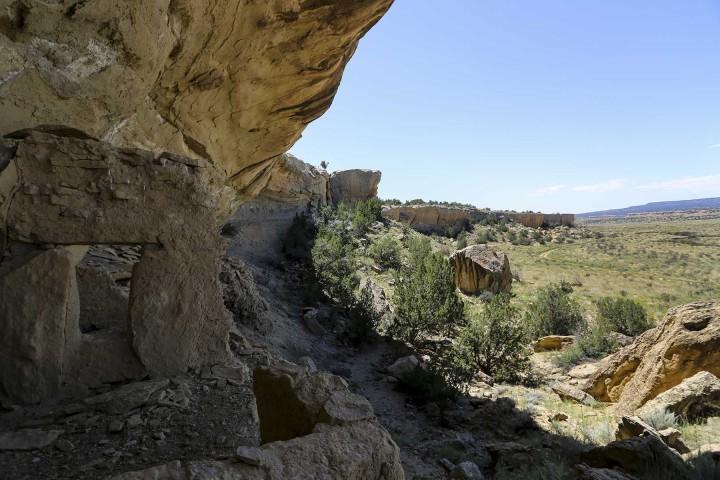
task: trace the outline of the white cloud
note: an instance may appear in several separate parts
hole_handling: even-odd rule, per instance
[[[720,148],[720,143],[715,143],[717,144],[713,144],[709,146],[709,148],[714,149]]]
[[[626,183],[624,179],[615,179],[612,180],[595,184],[581,185],[574,186],[571,190],[578,192],[601,193],[620,189],[624,187]]]
[[[685,177],[638,186],[637,189],[644,190],[686,190],[695,191],[716,190],[720,191],[720,174],[714,175],[691,177]]]
[[[541,195],[545,195],[557,193],[565,189],[567,187],[564,185],[551,185],[553,186],[548,186],[540,188],[535,191],[536,194]]]

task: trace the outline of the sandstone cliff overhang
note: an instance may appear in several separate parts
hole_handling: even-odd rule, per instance
[[[503,253],[495,250],[485,245],[472,245],[456,252],[450,259],[454,267],[455,285],[465,294],[478,294],[485,291],[496,293],[510,292],[512,285],[512,275],[508,257]]]
[[[251,194],[274,164],[273,160],[292,146],[308,123],[325,113],[335,96],[343,71],[363,35],[378,21],[391,5],[393,0],[284,0],[259,2],[252,0],[161,0],[141,3],[135,0],[92,0],[80,2],[0,1],[0,131],[0,135],[44,124],[65,124],[117,146],[143,148],[157,153],[166,151],[213,162],[241,195]]]

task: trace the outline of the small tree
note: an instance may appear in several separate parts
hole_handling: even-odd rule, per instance
[[[355,213],[353,219],[353,227],[358,235],[365,235],[373,223],[382,219],[382,205],[378,199],[374,198],[366,201],[359,201],[355,208]]]
[[[550,335],[568,335],[573,334],[582,329],[585,324],[581,308],[577,302],[568,291],[558,284],[551,284],[543,288],[538,289],[529,304],[526,313],[526,321],[529,331],[534,338]]]
[[[332,298],[348,309],[354,302],[354,292],[359,283],[357,275],[358,265],[354,247],[349,236],[345,235],[343,227],[334,228],[330,225],[322,225],[319,230],[311,253],[313,264],[317,278],[325,291]]]
[[[455,326],[462,320],[464,306],[455,289],[453,267],[444,256],[435,252],[421,257],[421,253],[425,248],[425,242],[415,242],[411,249],[410,265],[401,269],[396,275],[394,300],[395,308],[394,322],[389,328],[389,334],[415,346],[422,336],[440,333],[450,334]]]
[[[385,269],[393,268],[398,269],[401,265],[401,247],[399,242],[395,239],[386,235],[379,238],[372,244],[368,250],[370,257],[381,267]]]
[[[520,312],[516,307],[512,305],[508,294],[499,294],[492,298],[478,317],[472,318],[457,338],[454,348],[459,353],[454,357],[464,364],[473,377],[481,371],[492,376],[497,380],[504,382],[511,382],[518,381],[529,368],[530,364],[529,357],[530,353],[527,346],[527,336]]]
[[[609,297],[604,297],[597,301],[596,304],[598,311],[598,322],[606,325],[608,330],[617,332],[631,336],[636,336],[651,328],[646,312],[642,305],[633,299],[622,297],[613,298]]]

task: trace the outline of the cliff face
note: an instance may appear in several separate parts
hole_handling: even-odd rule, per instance
[[[485,217],[486,213],[479,210],[467,208],[468,209],[447,207],[436,205],[402,206],[384,208],[383,215],[387,218],[405,223],[419,231],[429,233],[444,233],[449,228],[459,228],[469,223],[475,223]]]
[[[235,211],[226,225],[225,230],[229,230],[230,244],[228,249],[231,254],[244,258],[270,258],[275,256],[282,250],[283,240],[297,215],[312,215],[321,208],[329,204],[329,174],[301,161],[292,155],[286,154],[277,158],[270,177],[263,190],[255,197],[245,202]]]
[[[510,217],[515,221],[527,227],[532,228],[567,226],[574,226],[575,222],[575,214],[553,214],[531,213],[521,213],[519,214],[511,214]]]
[[[61,2],[0,0],[0,134],[45,124],[65,124],[118,146],[136,146],[156,152],[167,151],[194,158],[205,158],[216,166],[241,196],[259,193],[280,156],[296,141],[307,124],[324,113],[331,104],[343,72],[361,37],[387,11],[393,0],[277,0],[258,2],[251,0],[161,0],[141,3],[134,0],[93,0],[78,2]]]

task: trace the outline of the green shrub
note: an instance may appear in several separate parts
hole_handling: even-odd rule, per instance
[[[352,345],[358,346],[369,341],[372,337],[380,321],[380,316],[374,307],[374,297],[372,289],[372,285],[369,280],[361,290],[358,299],[354,302],[349,311],[350,321],[344,335]]]
[[[475,243],[480,244],[486,244],[490,242],[497,242],[497,236],[493,230],[482,230],[476,235],[475,239]]]
[[[472,372],[471,378],[481,371],[492,376],[497,380],[503,382],[511,382],[518,381],[528,370],[530,365],[526,331],[519,310],[512,305],[508,294],[500,294],[492,298],[478,317],[472,318],[459,335],[454,346],[458,352],[456,359],[461,362]]]
[[[403,377],[400,383],[400,389],[412,397],[414,401],[420,404],[439,401],[456,396],[459,391],[451,386],[450,379],[445,376],[447,370],[442,361],[438,362],[432,363],[424,368],[417,368],[412,372]]]
[[[399,268],[401,264],[401,244],[395,239],[387,235],[379,238],[372,244],[368,250],[368,253],[375,263],[384,269]]]
[[[429,238],[424,236],[415,235],[407,237],[408,261],[410,270],[417,270],[423,263],[427,257],[431,254],[432,250],[431,242]]]
[[[352,223],[354,231],[359,235],[365,235],[373,223],[382,220],[381,211],[382,213],[382,205],[378,199],[373,198],[365,201],[359,201],[356,205]]]
[[[642,419],[658,431],[670,428],[678,428],[678,420],[675,414],[661,407],[662,408],[655,409],[642,416]]]
[[[441,333],[449,334],[462,319],[464,306],[455,289],[453,267],[444,256],[436,252],[430,253],[429,242],[413,240],[410,246],[410,265],[400,269],[395,275],[394,321],[389,328],[389,333],[396,338],[415,345],[422,336]]]
[[[466,218],[465,220],[456,222],[456,223],[447,227],[444,232],[445,237],[457,239],[459,235],[468,231],[471,227],[470,223]]]
[[[646,312],[642,305],[633,299],[622,297],[615,298],[605,297],[596,302],[598,313],[598,322],[605,323],[610,330],[631,336],[636,336],[651,328]]]
[[[558,358],[558,363],[565,366],[577,364],[585,359],[590,358],[595,359],[604,357],[616,351],[619,346],[609,335],[611,331],[607,329],[605,324],[599,323],[595,323],[585,332],[580,335],[576,344],[563,352]]]
[[[577,302],[561,284],[551,284],[545,287],[538,289],[529,304],[526,313],[526,322],[533,339],[548,335],[568,335],[576,333],[585,326],[581,308]]]
[[[354,303],[354,291],[358,287],[359,281],[357,276],[358,264],[352,239],[344,233],[344,227],[334,228],[330,225],[322,225],[319,229],[314,246],[311,251],[312,261],[316,276],[320,284],[329,297],[348,308]]]
[[[464,231],[458,234],[456,241],[456,248],[457,250],[461,250],[467,247],[468,246],[467,237],[467,233]]]

